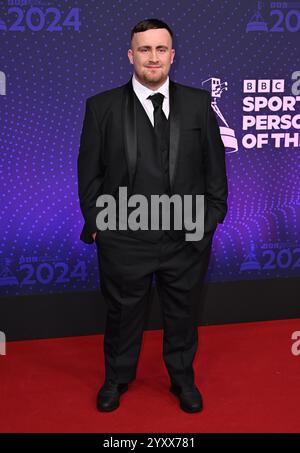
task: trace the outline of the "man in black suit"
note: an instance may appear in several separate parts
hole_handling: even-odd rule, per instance
[[[78,180],[80,205],[85,221],[80,239],[89,244],[95,242],[97,247],[101,286],[108,308],[104,340],[105,366],[105,381],[97,396],[97,406],[100,411],[111,411],[119,406],[120,395],[128,389],[128,383],[135,378],[145,319],[146,302],[154,272],[162,309],[164,333],[163,342],[163,356],[171,383],[170,391],[178,397],[182,410],[195,413],[202,409],[202,397],[194,382],[193,362],[198,343],[194,289],[202,285],[208,266],[213,235],[218,223],[223,223],[227,210],[227,184],[224,148],[215,116],[211,106],[211,95],[207,91],[182,85],[169,80],[169,72],[175,53],[172,44],[173,33],[167,24],[157,19],[148,19],[137,24],[131,32],[131,47],[128,51],[128,57],[134,68],[133,78],[125,85],[101,93],[87,99],[78,160]],[[157,230],[103,230],[98,228],[96,218],[103,209],[96,201],[101,194],[108,194],[117,198],[120,187],[127,187],[129,196],[140,194],[149,200],[152,195],[204,195],[204,234],[201,240],[187,242],[185,225],[179,231],[171,221],[170,230],[163,230],[161,222]]]

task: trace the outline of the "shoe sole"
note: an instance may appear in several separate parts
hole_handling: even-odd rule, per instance
[[[108,408],[103,408],[99,405],[97,405],[97,407],[98,411],[103,412],[110,412],[115,410],[120,406],[120,402],[118,400],[118,402],[115,406],[111,406]],[[128,387],[126,388],[121,391],[120,392],[120,396],[128,390]]]
[[[180,403],[180,408],[184,411],[188,413],[192,413],[201,412],[203,410],[203,406],[200,407],[202,408],[193,409],[186,407]],[[171,388],[170,387],[170,392],[175,395],[175,396],[179,398],[179,392],[177,392]]]
[[[106,408],[102,408],[102,407],[98,405],[97,408],[99,412],[110,412],[116,410],[120,405],[120,403],[116,404],[118,405],[112,407]]]

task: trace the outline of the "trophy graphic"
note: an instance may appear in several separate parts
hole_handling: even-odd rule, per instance
[[[0,71],[0,95],[6,95],[6,77],[4,72]]]
[[[253,15],[248,23],[246,28],[246,32],[260,31],[264,31],[264,32],[268,31],[268,27],[262,16],[261,11],[263,2],[258,0],[257,5],[257,9],[255,13]]]
[[[228,90],[228,83],[226,82],[221,83],[221,80],[218,78],[210,78],[202,82],[202,86],[207,83],[210,83],[210,88],[212,99],[211,105],[214,111],[218,116],[225,126],[220,126],[220,131],[222,140],[225,147],[226,154],[233,153],[238,151],[238,145],[237,140],[235,136],[235,131],[229,127],[229,125],[225,119],[219,108],[217,104],[217,98],[220,99],[222,92]]]
[[[4,332],[0,331],[0,355],[6,355],[6,337]]]
[[[0,32],[2,30],[6,31],[7,29],[7,27],[5,23],[1,18],[0,20]]]
[[[253,242],[251,242],[250,246],[250,250],[244,261],[241,265],[240,268],[240,272],[251,270],[261,270],[261,266],[259,262],[256,257],[255,252],[255,246]]]

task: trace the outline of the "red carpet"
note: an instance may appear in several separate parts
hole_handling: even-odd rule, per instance
[[[145,331],[136,382],[131,384],[129,391],[122,396],[121,405],[115,412],[102,414],[97,411],[95,405],[96,394],[103,381],[103,367],[102,336],[92,336],[7,343],[7,356],[0,356],[0,432],[195,432],[300,432],[300,357],[291,354],[292,332],[300,330],[300,319],[279,321],[203,327],[199,328],[199,347],[195,362],[196,382],[203,395],[205,407],[203,413],[187,414],[181,411],[176,398],[168,391],[169,381],[161,356],[162,331]]]

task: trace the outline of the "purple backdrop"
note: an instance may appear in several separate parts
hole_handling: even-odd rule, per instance
[[[82,243],[79,236],[83,223],[77,195],[77,157],[86,97],[123,84],[129,80],[132,68],[127,59],[130,31],[137,22],[147,17],[156,17],[166,21],[174,29],[176,55],[170,76],[175,81],[211,91],[225,147],[229,185],[229,210],[224,224],[220,225],[214,239],[213,252],[207,279],[214,281],[296,277],[300,275],[299,202],[300,53],[299,48],[300,22],[300,2],[267,2],[226,0],[150,2],[130,1],[16,1],[0,1],[0,65],[1,195],[0,288],[1,294],[16,295],[94,290],[99,287],[96,248]],[[253,102],[263,103],[253,111]]]

